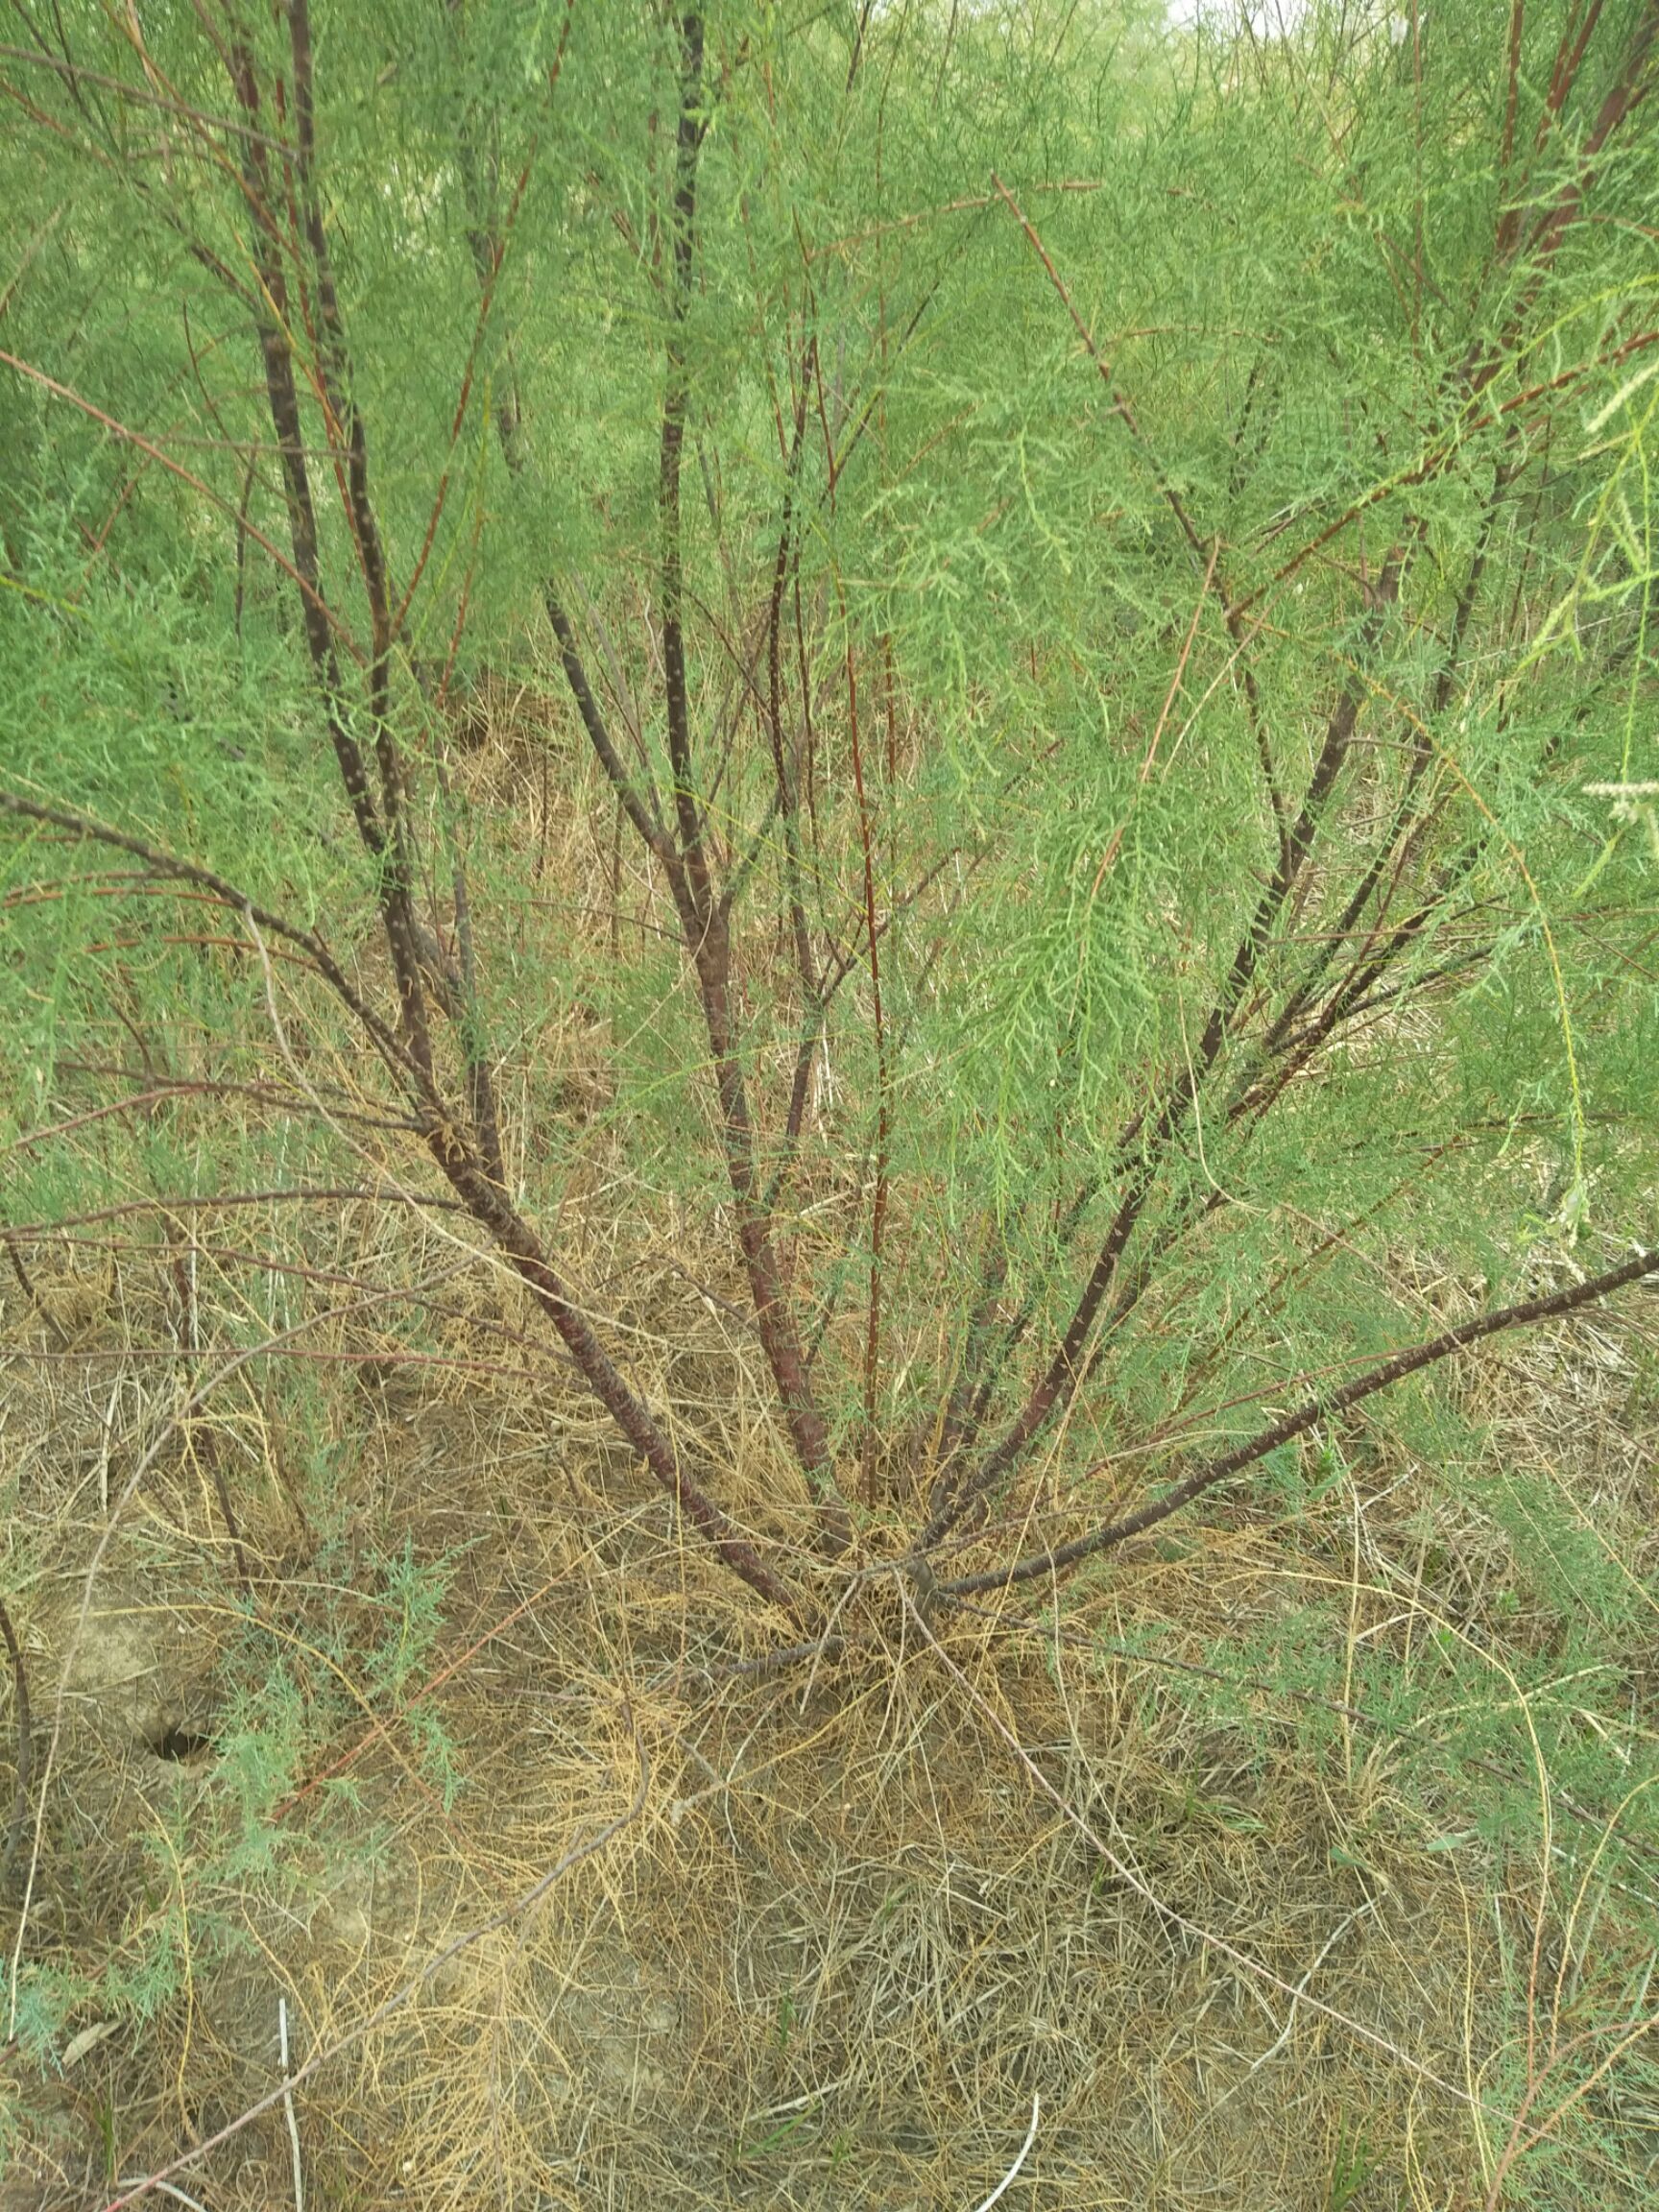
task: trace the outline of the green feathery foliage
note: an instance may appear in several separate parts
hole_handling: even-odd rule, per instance
[[[948,1602],[1022,1575],[1062,1621],[1108,1589],[1122,1516],[1238,1450],[1239,1479],[1156,1534],[1176,1559],[1212,1525],[1309,1536],[1339,1587],[1343,1512],[1399,1479],[1432,1632],[1357,1647],[1315,1594],[1205,1656],[1183,1698],[1272,1743],[1249,1682],[1287,1687],[1296,1742],[1334,1757],[1352,1706],[1392,1731],[1425,1835],[1488,1867],[1539,1841],[1533,1759],[1584,1815],[1568,1849],[1623,1881],[1656,1846],[1648,1734],[1626,1731],[1654,1582],[1580,1497],[1509,1462],[1472,1352],[1333,1408],[1405,1344],[1605,1274],[1655,1240],[1653,458],[1659,392],[1655,7],[1316,6],[1276,38],[1130,5],[567,7],[357,0],[350,9],[18,8],[0,163],[0,899],[4,1216],[24,1294],[55,1252],[151,1272],[173,1318],[182,1385],[386,1282],[384,1358],[444,1354],[443,1268],[486,1244],[498,1258],[500,1359],[528,1329],[570,1358],[577,1398],[791,1634],[839,1622],[835,1564],[926,1570]],[[454,1563],[385,1529],[372,1574],[339,1505],[355,1443],[303,1366],[262,1399],[332,1599],[312,1599],[284,1655],[250,1585],[226,1659],[220,1802],[152,1839],[144,1907],[101,1972],[99,2003],[141,2022],[172,2004],[234,1888],[318,1876],[273,1841],[275,1813],[350,1717],[346,1679],[390,1715],[437,1665]],[[649,1266],[687,1232],[724,1254],[712,1296],[739,1310],[776,1462],[757,1485],[725,1463],[709,1404],[740,1388],[647,1360]],[[392,1228],[297,1232],[272,1194],[370,1189],[422,1223],[419,1292],[395,1271]],[[42,1958],[12,1992],[22,2044],[51,2051],[85,1985]],[[1460,1527],[1501,1557],[1503,1649],[1471,1630]],[[449,1811],[467,1774],[436,1711],[410,1718],[417,1771]],[[1359,2130],[1340,2148],[1330,2201],[1360,2198],[1372,2153]],[[1543,2161],[1598,2155],[1589,2092]],[[1511,2111],[1529,2088],[1510,2049],[1485,2086]]]

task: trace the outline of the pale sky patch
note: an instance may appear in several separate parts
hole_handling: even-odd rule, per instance
[[[1190,29],[1203,22],[1221,28],[1235,28],[1245,18],[1260,36],[1285,36],[1296,28],[1308,13],[1309,0],[1168,0],[1167,12],[1171,28]]]

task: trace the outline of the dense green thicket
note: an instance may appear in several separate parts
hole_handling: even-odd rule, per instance
[[[1316,6],[1289,37],[1170,32],[1152,6],[385,6],[302,7],[17,10],[0,167],[0,685],[4,1216],[24,1284],[60,1224],[139,1199],[166,1268],[183,1197],[397,1177],[506,1256],[630,1447],[789,1633],[813,1636],[873,1562],[969,1598],[1021,1575],[1065,1609],[1058,1575],[1134,1533],[1115,1519],[1184,1479],[1224,1514],[1233,1471],[1290,1519],[1388,1443],[1425,1472],[1425,1508],[1479,1501],[1514,1537],[1523,1674],[1615,1664],[1654,1600],[1575,1505],[1487,1491],[1479,1424],[1442,1350],[1383,1395],[1396,1348],[1635,1266],[1653,1238],[1653,579],[1658,7]],[[733,1481],[715,1431],[634,1357],[630,1250],[720,1238],[723,1293],[750,1313],[778,1451],[766,1499]],[[1357,1675],[1290,1620],[1254,1668],[1414,1715],[1387,1651]],[[560,1213],[601,1143],[625,1202],[617,1277]],[[1568,1789],[1611,1815],[1605,1749],[1566,1720],[1549,1751]],[[295,1322],[305,1293],[270,1273],[224,1353]],[[555,1066],[575,1023],[603,1041],[591,1095]]]

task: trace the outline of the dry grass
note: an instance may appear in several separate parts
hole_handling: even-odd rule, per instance
[[[173,2179],[210,2212],[291,2202],[295,2184],[276,2058],[280,1996],[298,2058],[326,2055],[294,2098],[310,2206],[972,2208],[1007,2173],[1040,2095],[1040,2126],[1005,2205],[1289,2208],[1478,2205],[1503,2157],[1529,2013],[1542,2039],[1555,1988],[1617,1977],[1653,1922],[1646,1894],[1599,1903],[1594,1969],[1571,1909],[1588,1846],[1544,1784],[1557,1827],[1531,1852],[1473,1834],[1494,1769],[1424,1769],[1409,1730],[1363,1718],[1363,1683],[1442,1635],[1502,1662],[1528,1628],[1500,1612],[1509,1562],[1503,1524],[1382,1450],[1334,1491],[1291,1510],[1254,1494],[1086,1579],[1064,1615],[957,1611],[929,1629],[879,1575],[843,1592],[847,1655],[777,1672],[755,1664],[783,1632],[675,1527],[505,1276],[445,1219],[365,1200],[215,1228],[218,1244],[283,1256],[310,1327],[228,1380],[193,1425],[175,1427],[180,1369],[160,1269],[134,1248],[40,1253],[35,1300],[5,1286],[7,1585],[25,1633],[39,1737],[59,1731],[35,1862],[25,1957],[84,1980],[49,2066],[8,2056],[15,2135],[5,2207],[89,2207],[263,2107]],[[727,1247],[706,1220],[626,1171],[609,1121],[605,1041],[578,1001],[535,1039],[536,1088],[510,1101],[520,1156],[557,1124],[561,1234],[656,1404],[671,1406],[731,1512],[770,1545],[803,1547],[805,1504],[771,1421]],[[1471,1366],[1464,1394],[1511,1489],[1546,1480],[1652,1600],[1651,1422],[1630,1396],[1630,1327],[1587,1322]],[[526,937],[610,910],[612,852],[599,815],[547,824],[509,730],[468,765],[479,790],[517,791],[559,903],[525,913]],[[1641,2202],[1652,2116],[1600,2087],[1599,2202]],[[247,1336],[257,1280],[221,1258],[200,1277],[202,1341]],[[1345,1653],[1344,1695],[1252,1672],[1248,1657],[1308,1637]],[[397,1559],[442,1600],[429,1636],[397,1610]],[[550,1867],[618,1821],[616,1832],[522,1909]],[[146,2013],[142,1977],[162,1950],[177,1984]],[[242,1591],[214,1469],[232,1497],[250,1587]],[[423,1286],[419,1328],[370,1294]],[[351,1079],[314,1051],[307,1080]]]

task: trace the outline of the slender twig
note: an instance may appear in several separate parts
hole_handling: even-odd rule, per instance
[[[395,1073],[404,1078],[412,1072],[407,1053],[389,1028],[374,1015],[345,976],[322,937],[250,899],[246,893],[218,874],[74,810],[44,805],[13,791],[0,789],[0,811],[60,829],[78,837],[109,845],[141,858],[154,873],[175,880],[193,883],[210,892],[222,903],[252,918],[259,927],[301,951],[352,1013]]]
[[[13,1799],[4,1853],[0,1858],[0,1884],[4,1884],[19,1856],[27,1815],[33,1754],[31,1713],[26,1668],[22,1649],[6,1604],[0,1600],[0,1637],[5,1641],[12,1667],[14,1695],[17,1751]]]
[[[41,1316],[60,1349],[67,1349],[72,1341],[54,1312],[40,1298],[24,1262],[19,1247],[19,1235],[28,1233],[8,1228],[0,1234],[0,1241],[4,1242],[10,1263],[19,1285],[32,1306]]]
[[[1034,2090],[1031,2117],[1026,2136],[1012,2164],[989,2196],[975,2208],[975,2212],[990,2212],[1010,2187],[1022,2169],[1036,2138],[1040,2116],[1040,2092]]]
[[[289,2066],[289,2044],[286,1996],[278,1996],[279,2063],[282,2082],[282,2099],[290,2145],[295,2206],[295,2212],[304,2212],[303,2168]]]
[[[245,121],[229,116],[214,115],[185,103],[113,76],[93,71],[48,52],[0,43],[0,61],[20,62],[49,69],[76,83],[94,85],[116,92],[122,98],[188,122],[196,131],[212,130],[244,141],[257,136],[270,151],[283,152],[282,141],[252,132]]]
[[[353,658],[359,654],[349,628],[337,617],[316,589],[273,541],[241,515],[236,504],[220,495],[204,480],[170,458],[161,448],[33,365],[9,352],[0,349],[0,361],[48,393],[77,407],[114,437],[136,447],[226,515],[268,554],[300,589],[307,607]]]
[[[204,1195],[167,1194],[132,1200],[48,1221],[41,1220],[22,1225],[11,1233],[16,1237],[43,1238],[147,1213],[185,1214],[283,1203],[340,1203],[371,1201],[377,1205],[405,1204],[444,1211],[459,1211],[463,1203],[456,1197],[422,1192],[410,1193],[397,1188],[377,1189],[356,1186],[303,1188],[282,1188]]]
[[[185,2212],[208,2212],[199,2200],[172,2182],[156,2178],[149,2185],[155,2192],[185,2207]],[[139,2176],[124,2176],[117,2183],[118,2187],[129,2188],[137,2185]]]

